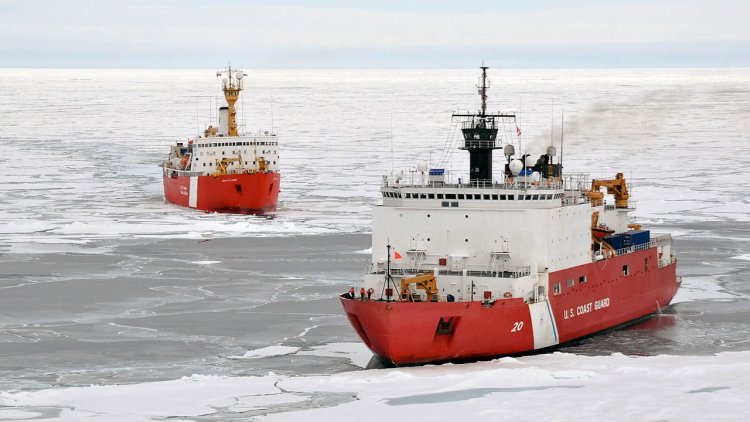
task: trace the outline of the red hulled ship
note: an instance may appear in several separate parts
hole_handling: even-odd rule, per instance
[[[244,72],[228,67],[224,72],[217,72],[217,76],[223,76],[222,89],[227,105],[219,108],[217,127],[209,126],[201,136],[172,146],[169,155],[162,164],[165,200],[178,205],[210,212],[223,212],[249,214],[260,214],[275,211],[280,187],[280,179],[277,136],[267,131],[255,134],[239,134],[235,106],[243,87]]]
[[[481,110],[474,114],[455,114],[463,130],[459,148],[470,153],[469,181],[454,180],[442,169],[430,169],[422,162],[406,181],[403,174],[383,178],[381,189],[383,203],[373,209],[372,262],[361,287],[340,296],[346,315],[363,342],[376,354],[396,364],[408,364],[481,359],[548,348],[654,314],[670,303],[680,285],[670,234],[654,234],[629,221],[632,210],[625,179],[620,172],[613,179],[591,179],[587,174],[562,172],[562,165],[552,145],[537,160],[526,154],[516,157],[519,133],[514,114],[488,113],[486,109],[487,91],[486,67],[482,67],[480,82]],[[502,148],[507,162],[499,180],[493,179],[491,151]]]

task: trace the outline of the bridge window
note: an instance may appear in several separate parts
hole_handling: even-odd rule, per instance
[[[502,200],[506,200],[507,198],[507,196],[505,195],[499,195],[499,199]]]
[[[492,196],[492,200],[498,200],[498,196],[497,194],[493,194]]]

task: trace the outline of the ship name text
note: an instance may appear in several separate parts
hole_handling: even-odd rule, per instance
[[[564,310],[564,319],[567,319],[582,315],[609,307],[610,300],[607,296],[607,298],[600,299],[595,301],[580,305],[574,308],[573,307]]]

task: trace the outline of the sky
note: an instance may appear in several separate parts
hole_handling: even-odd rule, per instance
[[[257,68],[472,68],[482,59],[496,67],[522,68],[661,67],[750,67],[750,0],[556,1],[546,0],[505,1],[407,0],[275,0],[181,0],[94,1],[90,0],[0,0],[0,67],[75,68],[202,68],[232,60]]]

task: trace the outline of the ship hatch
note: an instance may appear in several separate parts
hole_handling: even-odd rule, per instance
[[[455,323],[458,319],[455,317],[451,317],[447,318],[441,317],[438,322],[435,334],[438,335],[453,335],[455,327]]]

